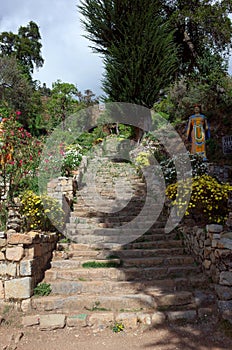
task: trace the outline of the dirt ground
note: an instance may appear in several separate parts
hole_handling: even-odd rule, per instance
[[[9,325],[2,324],[0,327],[0,350],[36,350],[40,349],[47,350],[134,350],[138,349],[143,350],[232,350],[232,327],[227,324],[210,322],[210,320],[204,320],[203,322],[194,324],[183,324],[164,325],[151,329],[140,328],[136,330],[125,330],[116,334],[110,329],[99,330],[88,327],[80,329],[74,328],[67,328],[50,331],[42,331],[37,328],[25,328]],[[231,334],[228,338],[228,332]]]

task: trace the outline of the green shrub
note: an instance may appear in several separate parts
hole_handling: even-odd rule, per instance
[[[39,296],[46,296],[50,294],[52,290],[51,287],[51,285],[47,283],[39,283],[34,289],[34,295]]]

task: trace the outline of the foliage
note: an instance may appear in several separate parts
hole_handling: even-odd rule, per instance
[[[178,49],[178,53],[179,63],[177,71],[179,76],[186,76],[190,73],[195,71],[200,75],[204,73],[205,63],[212,72],[212,60],[222,63],[222,59],[228,58],[231,46],[232,24],[229,15],[232,9],[231,0],[219,1],[210,0],[208,1],[199,0],[193,1],[183,1],[175,0],[167,2],[161,0],[160,5],[164,21],[169,20],[170,26],[176,29],[174,39]],[[223,63],[221,67],[223,71]]]
[[[157,113],[163,112],[169,116],[169,120],[176,123],[185,120],[193,113],[193,108],[196,103],[202,105],[204,114],[211,115],[213,119],[218,115],[224,113],[229,115],[232,105],[232,78],[224,74],[219,74],[217,75],[215,70],[212,70],[210,75],[202,77],[198,75],[196,77],[182,78],[176,81],[166,90],[166,94],[157,102],[154,104],[153,108]]]
[[[58,80],[52,84],[51,96],[49,98],[47,104],[47,108],[49,115],[49,125],[46,126],[51,130],[62,122],[65,127],[65,120],[67,116],[79,110],[79,104],[77,98],[78,94],[78,90],[74,84],[65,83],[60,80]]]
[[[118,333],[124,330],[124,326],[123,323],[119,322],[116,322],[112,328],[112,330],[114,333]]]
[[[72,145],[65,147],[64,154],[64,159],[62,163],[62,166],[61,171],[63,175],[69,175],[71,171],[77,169],[80,164],[82,159],[82,155],[81,150],[82,152],[82,148],[79,144],[75,144],[73,145]]]
[[[177,174],[176,170],[175,161],[178,161],[178,165],[182,163],[183,170],[185,166],[185,158],[180,154],[177,155],[172,158],[169,158],[160,162],[160,166],[161,166],[166,184],[176,183],[177,179]],[[202,160],[204,159],[200,156],[195,154],[189,154],[189,158],[191,163],[192,171],[192,175],[193,177],[202,175],[206,174],[208,170],[207,163]]]
[[[32,229],[38,229],[46,231],[61,230],[64,224],[64,213],[60,206],[59,202],[55,199],[44,195],[38,195],[34,193],[30,190],[26,190],[21,196],[21,211],[24,216],[25,220],[25,229],[29,230]]]
[[[173,35],[168,26],[167,23],[163,23],[160,16],[158,0],[154,1],[145,0],[138,2],[119,2],[115,1],[109,2],[102,0],[87,0],[80,2],[79,9],[84,18],[83,23],[88,34],[86,36],[94,45],[93,49],[98,52],[104,55],[105,73],[105,78],[103,82],[103,86],[104,90],[108,95],[111,101],[129,102],[147,106],[149,109],[153,105],[161,88],[164,88],[169,81],[175,68],[176,56],[176,51],[172,42]]]
[[[39,283],[34,289],[34,295],[39,296],[47,296],[51,293],[52,289],[50,284],[46,283]]]
[[[115,261],[97,262],[99,261],[89,261],[82,264],[83,269],[84,268],[106,268],[119,267],[120,263],[119,263]]]
[[[188,209],[185,214],[186,215],[192,214],[199,218],[203,221],[204,219],[208,223],[224,223],[228,215],[228,208],[227,204],[229,193],[232,189],[232,186],[228,184],[220,184],[217,180],[212,177],[208,175],[203,175],[201,176],[197,176],[192,179],[182,180],[176,183],[172,184],[167,187],[166,192],[167,197],[172,200],[172,205],[176,207],[177,211],[185,205],[188,204]],[[187,203],[185,199],[187,194],[191,193],[191,200]],[[177,188],[180,189],[180,197],[177,198]]]
[[[139,167],[146,167],[150,166],[150,161],[149,159],[151,155],[149,153],[145,152],[139,152],[136,158],[135,159],[135,165]]]
[[[36,170],[38,166],[42,143],[37,139],[33,138],[31,134],[24,129],[16,119],[17,115],[20,115],[21,112],[17,111],[16,113],[2,119],[0,126],[1,135],[0,136],[1,143],[0,156],[1,174],[4,185],[4,195],[7,191],[7,187],[9,187],[8,194],[9,201],[12,201],[14,196],[18,194],[21,188],[21,184],[29,181],[36,176]]]
[[[26,27],[20,26],[17,34],[10,32],[2,32],[0,35],[0,55],[10,57],[14,56],[21,65],[25,74],[26,74],[29,79],[34,70],[34,67],[38,68],[43,66],[44,61],[41,55],[41,51],[42,45],[40,42],[41,37],[39,31],[38,25],[34,22],[30,21]]]

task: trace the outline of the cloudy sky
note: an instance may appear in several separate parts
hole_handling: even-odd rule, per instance
[[[42,55],[45,61],[44,65],[39,71],[34,74],[34,78],[51,87],[52,83],[59,79],[62,81],[75,84],[82,93],[87,89],[91,89],[99,97],[102,93],[101,86],[101,82],[103,71],[103,66],[101,58],[88,47],[90,43],[87,39],[83,38],[84,31],[81,24],[77,6],[80,0],[9,0],[5,1],[1,0],[0,27],[0,32],[5,31],[10,31],[17,33],[19,27],[27,25],[32,19],[39,26],[42,39]],[[231,62],[229,72],[232,73],[232,60]]]
[[[80,22],[80,17],[77,6],[80,0],[8,0],[6,1],[1,1],[0,26],[0,32],[7,31],[11,31],[17,34],[19,26],[26,26],[32,19],[39,27],[41,36],[42,50],[42,55],[45,61],[43,67],[38,70],[34,75],[34,79],[44,82],[50,87],[55,80],[59,79],[66,82],[75,84],[82,93],[87,89],[91,89],[97,96],[103,94],[101,87],[101,82],[103,71],[102,59],[88,47],[90,43],[87,39],[83,38],[84,31]]]

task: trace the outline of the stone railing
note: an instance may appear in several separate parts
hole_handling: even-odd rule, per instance
[[[212,280],[214,284],[218,299],[218,309],[223,318],[232,321],[232,232],[223,232],[223,226],[213,224],[211,225],[207,225],[206,228],[192,227],[188,227],[184,226],[180,228],[183,234],[184,241],[187,252],[193,255],[195,259],[202,267],[204,271]]]
[[[25,234],[25,233],[10,232],[10,230],[6,233],[0,233],[0,300],[5,301],[21,301],[29,298],[32,296],[34,287],[44,278],[44,272],[48,267],[52,257],[52,253],[56,246],[57,238],[57,233],[44,234],[32,231]]]

